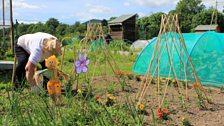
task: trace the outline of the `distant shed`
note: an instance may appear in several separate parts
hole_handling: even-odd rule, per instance
[[[96,19],[93,19],[89,20],[81,24],[87,24],[91,23],[95,24],[99,24],[103,21],[102,20]]]
[[[217,25],[198,25],[195,29],[196,34],[197,33],[200,33],[208,31],[213,31],[220,32],[220,27]]]
[[[112,39],[123,40],[127,40],[132,41],[132,42],[136,40],[136,16],[138,15],[134,14],[130,14],[132,15],[123,15],[113,20],[108,22],[109,32],[110,35]]]

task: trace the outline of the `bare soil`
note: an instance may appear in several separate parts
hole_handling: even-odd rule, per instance
[[[180,88],[180,93],[177,92],[178,88],[174,86],[168,86],[165,94],[165,98],[163,104],[169,111],[168,120],[164,120],[158,119],[157,124],[159,126],[165,126],[169,125],[174,126],[179,126],[183,125],[182,118],[188,119],[188,120],[192,126],[224,126],[224,93],[222,89],[211,87],[203,87],[206,92],[206,97],[210,100],[210,104],[205,98],[204,103],[204,107],[200,106],[197,94],[195,90],[191,85],[186,89],[188,90]],[[147,92],[144,98],[143,102],[146,106],[146,112],[144,113],[144,117],[145,125],[153,125],[153,121],[152,112],[153,111],[157,119],[158,117],[157,111],[159,102],[161,102],[164,95],[166,85],[164,81],[164,83],[160,85],[160,93],[158,96],[157,89],[157,84],[150,84],[148,87]],[[117,85],[117,86],[113,94],[116,96],[116,103],[121,104],[125,102],[127,96],[130,101],[136,101],[136,96],[138,92],[140,87],[145,83],[141,81],[136,81],[136,79],[126,79],[127,85],[124,90],[121,90],[121,86]],[[96,93],[102,92],[106,92],[109,87],[113,86],[113,82],[118,82],[116,78],[112,77],[98,77],[93,79],[94,83],[93,87],[96,88]],[[179,100],[182,95],[184,100]],[[180,106],[185,106],[183,107]]]

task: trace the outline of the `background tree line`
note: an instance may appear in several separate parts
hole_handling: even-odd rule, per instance
[[[198,25],[202,24],[203,25],[209,25],[211,21],[212,15],[212,14],[217,12],[217,22],[221,28],[221,32],[223,32],[224,30],[224,22],[223,17],[224,19],[223,13],[217,11],[216,9],[212,8],[206,9],[205,6],[202,2],[202,0],[180,0],[177,4],[175,9],[168,12],[168,14],[178,14],[181,29],[183,33],[194,32],[194,28]],[[84,36],[86,32],[86,24],[83,24],[79,22],[76,22],[72,25],[61,23],[58,20],[54,18],[50,18],[49,20],[44,23],[38,22],[40,23],[32,24],[25,24],[16,22],[15,25],[15,35],[17,39],[17,37],[27,33],[44,32],[50,33],[50,34],[54,35],[60,39],[67,36],[68,37],[75,37]],[[137,25],[137,33],[138,39],[150,39],[157,36],[160,28],[161,18],[161,16],[166,13],[161,12],[157,12],[152,14],[151,15],[140,18],[138,18],[136,23]],[[108,32],[107,25],[107,20],[103,19],[102,21],[104,32],[106,33]],[[10,33],[9,29],[6,29],[5,34],[9,35]],[[9,36],[8,36],[6,36],[6,40],[10,40]],[[111,17],[109,20],[116,18],[117,17]],[[2,35],[2,30],[0,30],[0,35]]]
[[[171,10],[168,14],[178,14],[179,21],[181,29],[182,32],[185,33],[194,32],[195,27],[199,25],[210,25],[211,23],[213,13],[217,14],[217,24],[220,26],[221,32],[224,32],[224,17],[223,13],[219,12],[214,8],[210,7],[209,9],[206,9],[204,3],[203,5],[202,0],[180,0],[177,4],[175,10]],[[150,39],[157,36],[160,28],[161,18],[161,16],[166,13],[160,12],[156,12],[158,13],[154,13],[149,16],[141,18],[137,20],[138,32],[139,38],[142,39]],[[215,24],[215,16],[212,23]]]

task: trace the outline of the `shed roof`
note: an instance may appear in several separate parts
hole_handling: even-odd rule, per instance
[[[92,19],[90,20],[89,20],[83,23],[83,24],[96,23],[101,23],[102,21],[103,20],[96,19]]]
[[[136,15],[137,14],[130,14],[128,15],[122,15],[113,20],[109,21],[108,24],[118,24],[123,22]]]
[[[198,25],[195,29],[196,31],[201,30],[216,30],[216,29],[218,25]]]

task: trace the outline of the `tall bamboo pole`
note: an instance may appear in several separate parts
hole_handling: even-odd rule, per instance
[[[2,46],[4,49],[5,45],[5,15],[4,4],[4,0],[2,0],[2,11],[3,9],[2,14],[2,18],[3,20],[2,21],[3,25],[2,23],[3,29],[2,28],[3,33],[2,31],[3,35],[3,41]]]
[[[14,30],[13,17],[12,3],[12,0],[10,0],[10,29],[11,43],[11,48],[13,55],[14,53]]]

